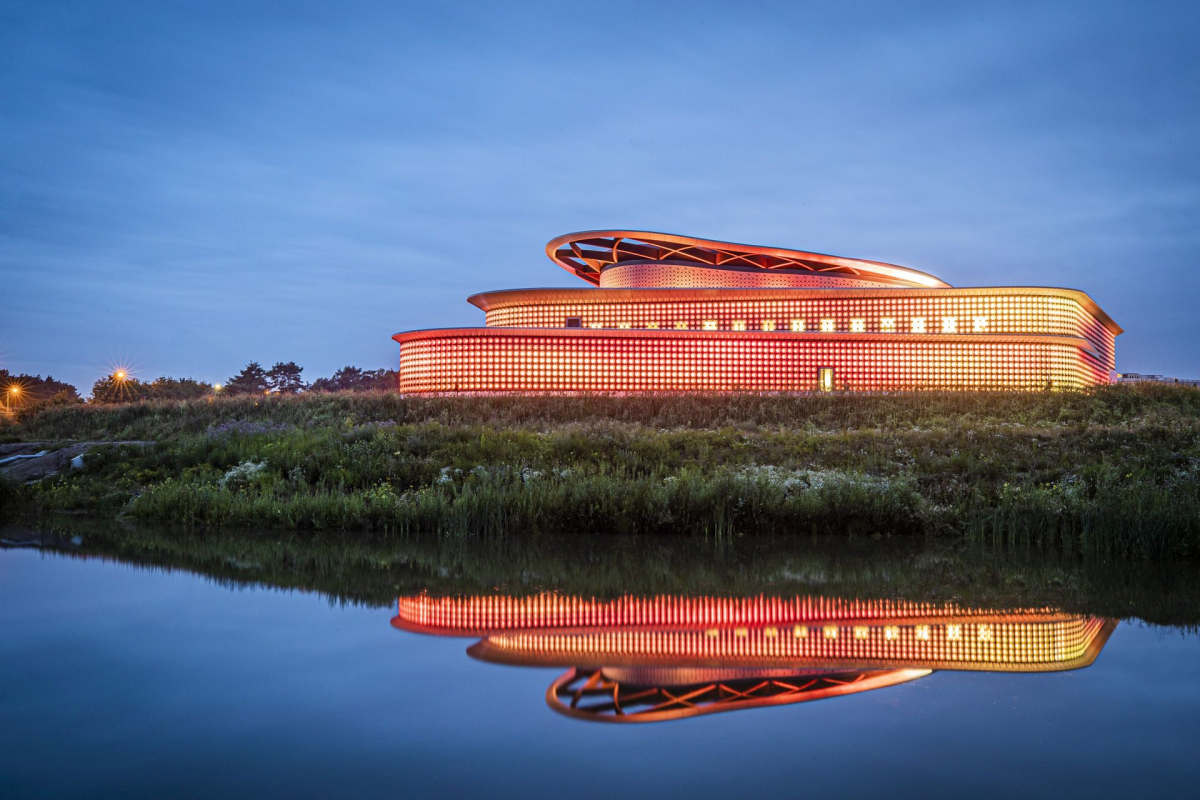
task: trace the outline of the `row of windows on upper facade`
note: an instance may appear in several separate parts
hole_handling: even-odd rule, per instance
[[[907,327],[902,329],[896,317],[884,317],[879,319],[879,332],[890,333],[905,331],[918,334],[936,332],[952,334],[962,332],[987,333],[988,320],[986,316],[973,316],[968,327],[964,325],[960,328],[958,317],[946,316],[931,320],[926,317],[913,317],[908,320]],[[763,320],[757,330],[766,331],[789,330],[793,332],[804,332],[808,329],[804,319],[790,319],[786,328],[779,327],[774,319]],[[820,332],[838,332],[836,318],[820,318],[816,330]],[[867,331],[866,318],[850,318],[848,332],[859,333]],[[701,321],[700,331],[716,331],[722,329],[714,318]],[[732,320],[727,330],[738,331],[752,330],[745,320]],[[585,328],[582,317],[566,317],[566,328]],[[688,321],[677,321],[671,328],[675,330],[690,330]],[[617,322],[616,329],[629,329],[633,327],[631,323]],[[646,323],[643,328],[653,330],[661,328],[657,322]],[[600,328],[605,327],[601,322],[591,322],[585,327]]]

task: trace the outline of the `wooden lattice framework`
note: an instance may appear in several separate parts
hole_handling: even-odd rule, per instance
[[[948,284],[929,274],[906,267],[878,262],[780,248],[739,244],[679,235],[630,230],[595,230],[562,235],[551,240],[546,246],[546,253],[557,264],[590,283],[599,284],[602,270],[616,264],[647,262],[672,262],[726,268],[745,268],[768,271],[781,270],[863,278],[886,285],[934,288],[948,288]]]
[[[931,670],[913,669],[819,673],[803,673],[792,676],[749,676],[680,685],[658,685],[635,683],[608,678],[602,669],[574,668],[566,672],[548,688],[546,702],[554,711],[576,719],[600,722],[631,723],[668,721],[721,712],[789,704],[840,696],[892,686],[929,675]]]

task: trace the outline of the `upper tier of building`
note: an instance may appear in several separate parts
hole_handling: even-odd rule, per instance
[[[927,273],[902,266],[787,249],[730,243],[672,234],[626,230],[599,230],[566,234],[551,240],[546,246],[547,255],[560,266],[592,284],[604,288],[949,288],[949,284]]]

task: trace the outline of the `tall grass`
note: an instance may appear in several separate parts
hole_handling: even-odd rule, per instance
[[[110,406],[76,406],[47,409],[24,417],[18,429],[25,439],[160,439],[198,432],[230,420],[270,420],[305,428],[388,420],[403,424],[436,422],[446,425],[495,425],[501,427],[540,427],[605,420],[638,424],[655,428],[718,428],[727,426],[812,427],[823,429],[858,429],[1003,424],[1019,426],[1121,424],[1147,417],[1166,423],[1200,417],[1200,392],[1189,388],[1160,385],[1125,385],[1064,392],[924,392],[861,394],[828,393],[575,395],[405,396],[390,392],[219,398],[199,401],[149,402]]]
[[[19,430],[26,439],[151,439],[154,447],[112,447],[89,454],[86,468],[19,491],[19,501],[48,510],[86,510],[207,526],[482,534],[544,531],[699,535],[717,538],[785,533],[853,535],[930,533],[997,545],[1076,551],[1092,556],[1147,559],[1194,558],[1200,551],[1200,392],[1188,388],[1117,386],[1072,393],[939,393],[891,395],[731,395],[407,398],[385,393],[53,409],[21,421]]]
[[[148,489],[134,500],[130,511],[136,517],[210,525],[247,526],[266,523],[294,529],[361,529],[403,533],[426,532],[487,535],[520,532],[569,531],[575,533],[695,534],[726,538],[737,533],[875,534],[880,532],[910,534],[920,530],[922,498],[902,481],[894,484],[863,483],[851,475],[798,492],[766,479],[748,477],[726,471],[702,472],[685,469],[674,475],[635,475],[618,472],[584,472],[557,478],[524,479],[521,472],[471,475],[459,485],[429,487],[397,494],[387,483],[368,490],[317,491],[288,494],[274,492],[240,493],[209,484],[169,480]]]

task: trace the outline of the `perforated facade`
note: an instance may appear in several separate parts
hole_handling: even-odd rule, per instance
[[[1078,388],[1108,382],[1114,366],[1114,339],[1122,331],[1084,292],[1036,287],[952,288],[930,275],[896,266],[806,253],[626,231],[577,234],[553,240],[547,249],[553,260],[601,288],[511,290],[475,295],[469,301],[486,312],[486,328],[422,331],[401,334],[400,389],[407,392],[752,391]]]

